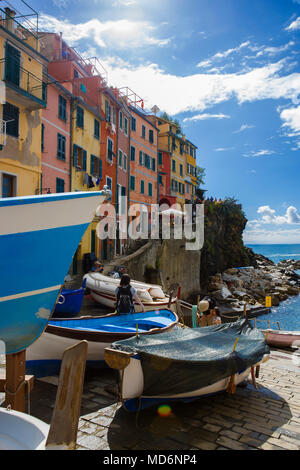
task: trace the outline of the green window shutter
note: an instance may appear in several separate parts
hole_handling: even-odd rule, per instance
[[[163,161],[162,154],[162,152],[158,152],[158,164],[161,165],[162,165]]]
[[[143,165],[143,153],[141,150],[139,153],[139,164],[142,165]]]
[[[152,196],[152,183],[148,183],[148,192],[149,196]]]
[[[128,133],[128,119],[126,118],[124,118],[124,131],[127,136]]]
[[[152,158],[152,170],[155,171],[156,169],[156,162],[155,158]]]
[[[96,118],[94,121],[94,137],[98,139],[100,138],[100,124],[98,120]]]
[[[92,175],[95,173],[95,159],[94,155],[91,155],[90,164],[90,171]]]
[[[73,144],[73,166],[77,166],[78,164],[78,148],[76,144]]]
[[[144,194],[144,182],[145,181],[141,180],[141,194]]]
[[[6,52],[5,61],[5,80],[19,86],[20,82],[20,59],[21,55],[19,50],[15,48],[8,43],[6,43],[5,50],[6,48],[5,54]]]
[[[87,159],[87,154],[86,150],[83,150],[83,168],[81,168],[85,171],[86,171]]]
[[[45,127],[43,123],[41,126],[41,150],[43,153],[44,149],[44,141]]]
[[[131,155],[130,159],[131,161],[135,161],[135,147],[131,146]]]
[[[56,192],[59,193],[64,192],[65,188],[65,182],[64,180],[60,178],[56,178]]]
[[[130,176],[130,189],[134,191],[135,189],[135,178],[134,176]]]

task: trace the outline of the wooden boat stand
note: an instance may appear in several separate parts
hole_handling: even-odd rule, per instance
[[[26,350],[25,350],[12,354],[6,355],[6,376],[4,371],[0,373],[0,392],[5,392],[5,406],[21,412],[25,412],[25,404],[26,390],[29,397],[34,385],[34,375],[25,375],[25,370]],[[29,399],[28,404],[29,406]]]

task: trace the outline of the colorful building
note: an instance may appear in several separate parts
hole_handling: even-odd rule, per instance
[[[130,111],[131,115],[130,152],[130,169],[128,195],[130,208],[134,204],[141,204],[147,208],[148,216],[148,222],[150,222],[151,210],[151,204],[158,204],[158,168],[157,161],[158,139],[158,130],[155,125],[143,110],[143,101],[133,92],[129,88],[121,89],[121,91]]]
[[[2,1],[0,7],[0,46],[3,56],[0,60],[0,73],[5,86],[5,93],[1,95],[0,156],[0,197],[5,197],[29,195],[41,193],[41,110],[45,109],[47,102],[45,74],[47,70],[47,59],[41,54],[38,35],[34,29],[26,29],[26,13],[32,18],[36,13],[26,4],[23,5],[30,10],[24,13],[22,24],[16,20],[14,11],[9,7],[2,8],[8,2]]]
[[[104,118],[102,114],[101,103],[101,89],[105,86],[104,79],[97,68],[98,62],[91,59],[84,59],[63,40],[62,36],[54,33],[42,33],[42,51],[49,59],[48,71],[50,76],[54,78],[66,91],[65,97],[70,96],[69,117],[68,119],[68,105],[66,111],[66,122],[69,118],[70,126],[69,134],[70,162],[69,168],[70,174],[70,191],[92,191],[99,190],[106,183],[103,171],[103,159],[100,155],[102,140],[106,138],[102,134]],[[102,251],[101,240],[97,239],[96,230],[99,219],[95,218],[86,231],[74,256],[73,269],[74,273],[86,270],[89,266],[89,262],[93,257],[102,258]],[[65,102],[60,99],[57,110],[63,112],[59,105]]]
[[[195,194],[197,183],[197,176],[196,153],[196,149],[198,148],[187,139],[185,139],[186,143],[185,142],[184,147],[186,158],[185,183],[185,193],[186,201],[195,202]]]
[[[47,93],[48,101],[47,108],[42,110],[41,146],[42,154],[42,193],[69,192],[71,185],[71,154],[70,150],[71,144],[71,114],[72,94],[67,90],[52,77],[48,75],[48,84]]]

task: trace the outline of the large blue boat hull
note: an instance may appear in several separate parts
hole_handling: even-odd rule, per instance
[[[45,328],[53,310],[61,288],[75,252],[85,231],[92,220],[97,207],[105,198],[101,192],[82,193],[81,192],[19,198],[0,199],[0,340],[5,342],[6,354],[14,353],[25,349],[39,337]]]

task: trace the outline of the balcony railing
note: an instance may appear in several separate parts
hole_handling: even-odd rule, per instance
[[[41,104],[46,105],[46,96],[47,84],[42,80],[36,76],[31,72],[25,69],[17,63],[14,63],[11,58],[7,59],[3,57],[0,61],[0,75],[8,85],[19,91],[26,96],[36,98]]]

